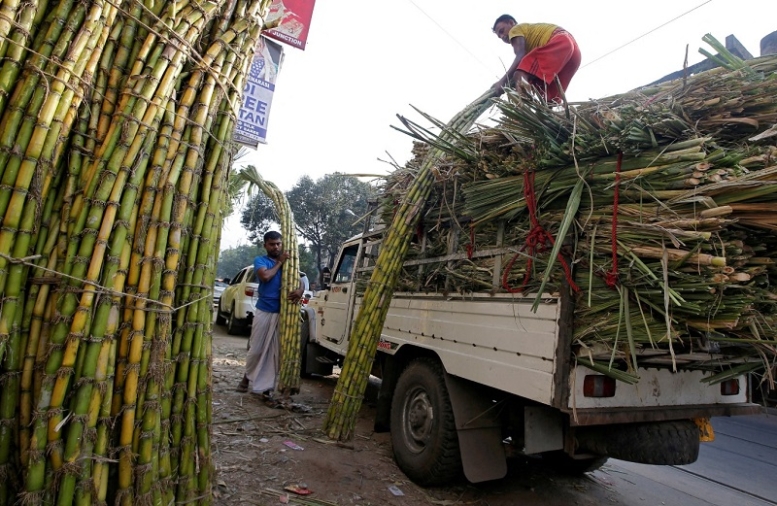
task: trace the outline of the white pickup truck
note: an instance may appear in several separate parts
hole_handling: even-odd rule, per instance
[[[537,455],[575,473],[599,467],[608,457],[653,464],[686,464],[697,460],[700,439],[709,428],[709,416],[758,413],[762,408],[749,402],[748,377],[742,376],[714,385],[701,382],[703,371],[672,372],[663,365],[638,370],[638,384],[621,383],[575,363],[572,351],[573,298],[548,295],[535,313],[531,308],[535,296],[484,293],[456,294],[395,292],[378,347],[372,373],[382,379],[378,400],[376,429],[390,429],[394,455],[400,468],[414,481],[423,485],[443,484],[462,474],[472,483],[496,479],[506,475],[506,457],[514,454]],[[343,244],[325,289],[317,293],[303,312],[303,373],[329,374],[346,353],[351,328],[359,309],[363,289],[380,242],[380,232],[356,237]],[[456,255],[449,255],[436,261],[452,261]],[[430,260],[406,262],[415,266]]]

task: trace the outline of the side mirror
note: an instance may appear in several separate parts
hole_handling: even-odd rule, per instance
[[[329,286],[331,282],[331,271],[329,267],[324,267],[322,271],[322,289],[327,290],[329,289]]]
[[[230,285],[231,280],[230,278],[223,278],[223,282],[228,285],[229,283]]]

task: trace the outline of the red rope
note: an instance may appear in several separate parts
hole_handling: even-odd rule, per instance
[[[554,239],[540,224],[537,217],[537,204],[534,183],[534,171],[526,170],[524,174],[524,195],[531,223],[531,229],[521,250],[526,250],[529,257],[527,261],[526,270],[521,286],[517,288],[510,287],[508,280],[510,271],[520,253],[516,254],[506,265],[502,277],[502,287],[510,293],[519,293],[524,290],[530,278],[533,264],[533,259],[537,254],[545,251],[548,245],[554,246]],[[570,287],[576,292],[580,290],[573,280],[570,267],[562,255],[558,253],[558,259],[561,264]]]
[[[615,289],[618,281],[618,267],[617,244],[617,224],[619,204],[619,193],[620,177],[623,154],[619,152],[616,167],[614,194],[612,224],[611,233],[612,267],[605,277],[605,281],[608,287]]]
[[[470,241],[466,248],[467,252],[467,258],[471,260],[472,259],[475,247],[475,236],[474,227],[471,223],[470,226]]]

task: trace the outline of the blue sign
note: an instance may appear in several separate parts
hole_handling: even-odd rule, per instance
[[[283,49],[281,45],[262,36],[261,36],[247,77],[243,95],[243,100],[234,135],[234,141],[255,148],[261,143],[266,143],[268,120],[276,81],[283,57]]]

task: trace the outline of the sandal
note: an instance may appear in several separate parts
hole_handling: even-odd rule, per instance
[[[248,382],[246,381],[241,381],[241,383],[236,387],[236,391],[242,393],[246,393],[248,390]]]

